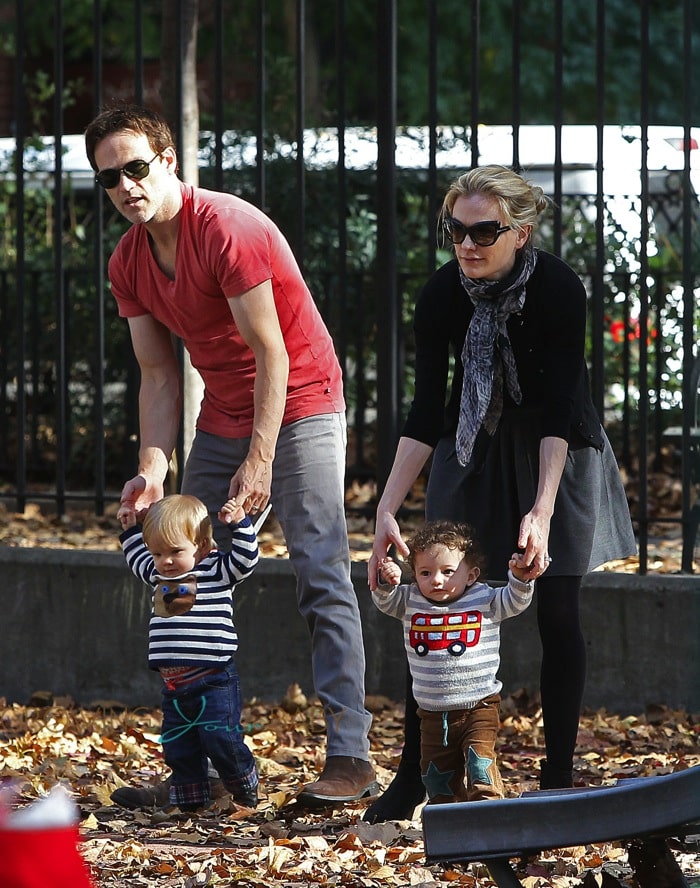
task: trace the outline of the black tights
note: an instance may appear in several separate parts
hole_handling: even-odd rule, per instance
[[[579,618],[579,596],[582,577],[543,577],[537,581],[536,592],[537,619],[542,648],[540,688],[547,762],[555,770],[570,771],[572,767],[585,682],[586,664],[586,649]]]
[[[572,768],[585,680],[586,664],[586,649],[579,618],[579,596],[582,577],[543,577],[537,580],[535,594],[538,626],[542,647],[540,687],[547,761],[552,768],[566,771]],[[402,754],[402,764],[416,766],[420,763],[420,723],[417,713],[417,705],[412,692],[412,680],[408,672],[407,683],[405,721],[405,742]],[[509,656],[506,650],[502,656]]]

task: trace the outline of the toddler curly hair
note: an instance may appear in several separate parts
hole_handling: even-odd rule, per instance
[[[455,549],[461,552],[470,565],[478,567],[483,572],[485,565],[485,557],[479,543],[475,540],[472,528],[468,524],[445,521],[433,521],[427,523],[410,537],[406,542],[409,549],[409,554],[406,560],[411,569],[415,574],[415,554],[426,550],[433,545],[442,545],[449,549]]]

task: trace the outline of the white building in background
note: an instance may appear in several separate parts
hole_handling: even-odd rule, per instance
[[[604,126],[603,131],[603,193],[607,196],[641,194],[642,143],[641,128],[636,126]],[[596,194],[598,157],[597,127],[585,125],[561,127],[562,190],[564,194]],[[652,191],[678,190],[685,160],[683,127],[675,126],[650,126],[648,130],[647,165]],[[556,152],[556,129],[551,126],[521,126],[518,131],[520,165],[525,175],[551,195],[554,190],[554,167]],[[437,129],[436,163],[439,169],[467,170],[472,162],[470,131],[468,127],[445,126]],[[427,127],[407,127],[396,130],[396,166],[406,169],[428,169],[430,136]],[[73,188],[88,189],[94,187],[94,175],[87,162],[82,135],[66,135],[61,139],[62,171]],[[303,150],[308,169],[331,168],[338,164],[339,150],[337,129],[327,128],[305,130]],[[355,170],[376,168],[377,159],[376,130],[349,126],[344,132],[345,168]],[[479,162],[509,165],[513,158],[513,127],[482,125],[478,131]],[[41,148],[27,147],[24,157],[25,182],[28,187],[36,184],[51,187],[54,171],[54,138],[45,137]],[[222,162],[225,169],[241,169],[255,165],[258,156],[255,136],[238,137],[235,132],[228,131],[223,134]],[[690,176],[694,191],[700,194],[700,126],[691,129]],[[0,140],[0,176],[14,178],[15,139],[4,138]],[[297,144],[275,138],[264,154],[266,160],[297,157]],[[213,165],[214,134],[203,132],[199,154],[201,168]]]

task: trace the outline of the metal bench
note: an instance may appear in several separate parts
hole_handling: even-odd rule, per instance
[[[613,786],[533,792],[511,799],[426,805],[422,814],[425,852],[428,862],[484,862],[499,888],[523,888],[509,860],[536,854],[544,850],[611,841],[644,840],[645,846],[636,858],[645,860],[645,871],[654,870],[655,857],[668,868],[669,859],[675,865],[667,843],[668,838],[690,836],[700,828],[700,765],[688,770],[664,776],[621,780]],[[630,863],[642,888],[655,888],[662,883],[639,872],[630,853]],[[665,878],[664,885],[687,886],[678,866],[672,880]]]

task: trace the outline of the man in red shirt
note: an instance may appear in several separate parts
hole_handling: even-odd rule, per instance
[[[122,106],[100,113],[85,131],[87,154],[97,179],[121,214],[132,224],[109,261],[109,277],[121,316],[127,318],[134,351],[141,370],[139,463],[136,476],[124,484],[119,513],[140,512],[162,497],[169,460],[175,445],[181,409],[181,376],[171,334],[180,336],[204,382],[204,396],[182,482],[182,492],[199,496],[215,518],[221,504],[232,497],[249,513],[258,513],[271,500],[283,531],[297,579],[298,605],[311,630],[314,685],[326,713],[327,760],[319,780],[305,787],[297,800],[311,807],[362,799],[379,791],[368,758],[371,717],[364,707],[364,655],[358,605],[350,577],[350,560],[344,511],[345,421],[341,372],[330,337],[284,236],[261,211],[239,198],[186,185],[178,177],[173,135],[160,114],[134,106]],[[161,790],[125,788],[116,792],[116,802],[132,807],[161,801],[168,794]]]

